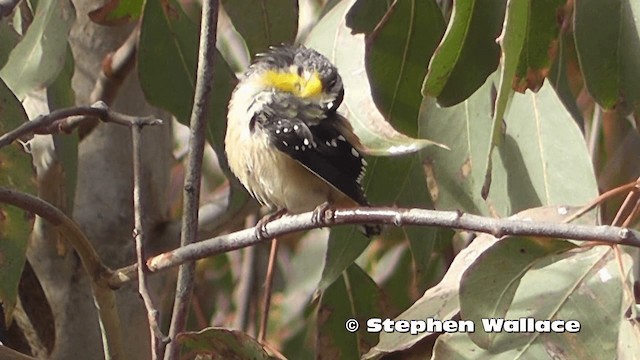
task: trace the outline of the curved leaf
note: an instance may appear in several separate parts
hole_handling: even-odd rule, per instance
[[[550,354],[570,355],[575,358],[611,359],[617,357],[618,335],[622,320],[626,321],[621,315],[627,310],[628,304],[623,300],[624,294],[623,283],[631,273],[632,259],[628,254],[621,254],[618,259],[611,248],[607,246],[599,246],[569,256],[557,255],[560,259],[549,259],[546,265],[530,270],[522,279],[511,306],[505,317],[509,319],[519,319],[523,317],[531,317],[538,320],[576,320],[582,325],[578,333],[558,332],[504,332],[495,334],[493,344],[488,350],[482,349],[473,343],[467,334],[451,334],[438,338],[434,350],[434,357],[452,359],[474,357],[500,359],[533,359],[548,358]],[[482,324],[476,324],[476,333],[483,331]]]
[[[321,20],[314,28],[306,42],[307,45],[314,48],[326,56],[337,66],[343,79],[345,91],[345,97],[340,109],[351,122],[355,131],[369,151],[370,155],[397,155],[411,153],[434,143],[427,140],[411,138],[396,131],[384,118],[377,108],[372,98],[370,83],[365,68],[365,38],[363,34],[353,35],[346,25],[345,16],[355,0],[341,2],[334,6]]]
[[[511,305],[522,278],[530,268],[534,267],[550,255],[556,254],[576,247],[569,242],[555,239],[537,239],[521,237],[510,237],[501,240],[482,253],[466,271],[461,278],[459,294],[461,319],[470,320],[477,324],[481,324],[483,318],[504,318]],[[474,342],[481,347],[487,349],[491,346],[496,334],[480,331],[468,334]]]
[[[75,12],[70,0],[40,0],[36,9],[33,22],[22,40],[13,50],[6,65],[0,71],[0,76],[19,99],[23,99],[31,90],[45,87],[53,81],[63,67],[66,59],[67,39],[71,27],[75,19]]]
[[[422,92],[424,96],[436,97],[440,106],[451,106],[459,103],[467,98],[483,84],[489,75],[495,71],[499,60],[499,48],[495,41],[501,30],[506,0],[470,0],[468,1],[454,1],[454,8],[444,38],[436,50],[429,64],[429,69],[423,83]]]
[[[294,42],[297,33],[298,21],[298,0],[223,0],[222,5],[230,18],[236,30],[241,34],[245,41],[249,52],[252,56],[266,50],[270,45],[289,44]]]

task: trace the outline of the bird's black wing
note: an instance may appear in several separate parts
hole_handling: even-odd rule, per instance
[[[279,150],[288,155],[334,187],[361,205],[368,205],[361,183],[365,172],[366,161],[353,145],[348,142],[344,134],[340,134],[338,123],[342,119],[334,112],[322,112],[323,120],[308,118],[317,116],[317,113],[309,114],[302,111],[293,112],[290,107],[286,109],[273,109],[279,105],[271,104],[269,108],[255,114],[254,117],[258,125],[268,133],[271,143]],[[285,118],[279,115],[288,113],[295,116]]]

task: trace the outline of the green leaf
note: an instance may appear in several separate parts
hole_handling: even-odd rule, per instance
[[[0,301],[4,307],[5,323],[10,325],[18,293],[18,285],[25,262],[27,245],[32,226],[32,216],[24,211],[15,207],[0,203]],[[21,145],[16,142],[0,149],[0,186],[31,193],[35,193],[35,183],[31,157],[23,151]],[[4,134],[25,122],[28,118],[20,102],[0,78],[0,134]]]
[[[298,0],[223,0],[222,5],[229,16],[236,30],[241,34],[245,41],[250,54],[254,55],[267,50],[269,46],[283,44],[291,44],[295,39],[297,33],[298,19]]]
[[[434,0],[400,0],[392,3],[384,17],[379,17],[379,24],[375,31],[367,34],[366,65],[371,83],[373,98],[387,120],[402,132],[413,137],[417,136],[417,117],[422,99],[420,91],[426,71],[425,65],[431,57],[445,30],[445,23],[440,10]],[[376,6],[374,2],[367,2],[369,6]]]
[[[180,359],[193,359],[203,356],[210,358],[239,359],[272,360],[277,358],[269,356],[264,347],[253,338],[241,331],[221,328],[207,328],[197,332],[185,332],[178,335],[177,340],[180,345]]]
[[[460,280],[464,272],[474,261],[479,255],[498,240],[488,235],[480,235],[466,248],[461,251],[455,258],[444,277],[439,284],[427,290],[422,297],[409,308],[395,318],[395,320],[406,320],[425,319],[430,317],[445,320],[450,319],[459,312],[458,292]],[[426,332],[416,335],[408,333],[392,332],[380,332],[380,342],[365,355],[363,359],[372,359],[377,358],[384,354],[408,349],[430,334]]]
[[[529,269],[544,261],[546,257],[575,248],[570,242],[553,239],[537,239],[521,237],[509,237],[501,240],[482,253],[465,272],[461,280],[459,293],[461,318],[465,320],[470,320],[477,324],[481,324],[482,318],[503,318],[510,307],[513,299],[523,277]],[[487,349],[491,346],[496,334],[479,331],[468,335],[480,347]]]
[[[361,233],[356,226],[342,226],[332,228],[330,233],[327,251],[325,257],[325,262],[320,281],[318,285],[318,290],[322,291],[337,281],[343,272],[356,260],[369,244],[370,240]]]
[[[530,0],[508,0],[507,5],[507,11],[504,24],[503,31],[499,39],[501,50],[501,58],[500,79],[493,115],[491,136],[489,144],[489,150],[485,159],[486,164],[485,171],[485,179],[483,184],[482,193],[483,198],[487,197],[490,188],[493,169],[492,155],[495,147],[500,145],[501,139],[501,132],[503,118],[509,102],[513,94],[512,86],[516,72],[519,60],[524,44],[528,22]]]
[[[531,359],[548,358],[550,354],[569,354],[577,358],[612,359],[617,357],[618,333],[621,323],[625,321],[622,315],[629,306],[624,299],[623,285],[630,274],[632,263],[631,257],[623,252],[618,260],[613,249],[607,246],[599,246],[587,250],[552,257],[545,263],[531,270],[524,276],[514,298],[513,303],[506,315],[506,319],[519,319],[523,317],[532,317],[538,320],[577,320],[581,325],[580,331],[576,333],[542,333],[538,332],[496,333],[493,345],[487,350],[482,349],[474,344],[466,334],[448,334],[437,339],[434,351],[434,357],[451,359],[464,358],[481,358],[504,359],[522,358]],[[476,324],[476,333],[483,331],[482,324]]]
[[[411,153],[434,143],[428,140],[411,138],[396,131],[384,118],[377,108],[372,98],[370,83],[365,71],[361,71],[365,68],[365,36],[361,34],[353,35],[346,25],[345,16],[355,0],[339,2],[326,14],[314,28],[306,41],[306,45],[312,47],[329,58],[338,68],[344,83],[345,95],[340,111],[348,118],[365,146],[369,149],[368,153],[372,155],[397,155]]]
[[[495,41],[500,32],[504,15],[506,0],[470,0],[468,1],[454,1],[454,9],[444,37],[435,52],[429,64],[429,68],[422,87],[422,95],[436,97],[440,106],[452,106],[465,100],[481,86],[498,65],[499,55],[499,48]]]
[[[574,19],[574,32],[576,47],[581,68],[587,88],[599,105],[606,109],[611,109],[622,103],[633,110],[640,111],[640,85],[637,80],[640,76],[640,4],[634,0],[615,0],[609,1],[579,0],[575,2]]]
[[[36,10],[33,22],[21,42],[13,49],[6,64],[0,71],[0,76],[21,101],[30,91],[48,86],[56,77],[63,67],[66,59],[67,39],[71,26],[75,20],[75,12],[70,0],[41,0]]]
[[[318,332],[316,346],[316,353],[330,359],[355,359],[368,350],[377,342],[377,334],[365,332],[366,320],[375,317],[382,317],[386,312],[382,293],[375,283],[361,268],[354,264],[345,271],[342,277],[335,282],[323,292],[318,313]],[[352,333],[345,330],[347,319],[355,319],[360,324],[360,330]]]
[[[563,18],[564,6],[567,1],[559,0],[539,0],[531,2],[528,17],[526,31],[526,37],[524,47],[521,53],[517,71],[513,84],[515,90],[523,93],[527,89],[538,91],[548,74],[557,52],[558,48],[558,40],[560,33],[560,25],[558,21]]]
[[[101,25],[110,26],[121,25],[129,22],[133,22],[137,20],[141,17],[144,0],[110,0],[100,7],[88,13],[89,18],[94,22]]]
[[[484,178],[482,163],[488,152],[486,145],[490,138],[489,125],[491,121],[491,80],[470,98],[460,105],[445,109],[437,107],[432,99],[425,99],[421,114],[421,134],[428,134],[436,141],[450,145],[451,151],[434,151],[427,149],[424,153],[431,193],[437,209],[458,210],[491,216],[506,216],[521,210],[542,205],[583,205],[598,194],[595,176],[582,134],[550,85],[546,83],[538,93],[514,94],[506,119],[507,127],[502,146],[494,155],[493,187],[486,202],[479,194]]]

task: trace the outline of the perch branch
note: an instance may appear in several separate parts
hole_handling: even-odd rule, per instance
[[[235,250],[267,241],[271,238],[299,231],[328,226],[351,224],[389,224],[397,226],[431,226],[486,233],[498,237],[520,235],[579,240],[584,241],[598,241],[604,243],[640,247],[640,232],[625,228],[604,225],[594,226],[546,222],[528,221],[509,218],[503,219],[491,218],[457,212],[416,209],[390,208],[368,208],[364,209],[334,210],[330,216],[325,216],[323,224],[313,223],[312,212],[291,216],[286,216],[268,223],[266,229],[268,235],[261,240],[256,238],[256,229],[252,228],[220,236],[173,250],[151,258],[146,262],[151,272],[161,271],[184,263]],[[117,288],[125,283],[135,279],[136,266],[132,265],[116,271],[109,284]]]
[[[213,79],[213,62],[215,54],[216,34],[218,11],[218,0],[203,0],[200,40],[194,100],[191,116],[190,126],[189,152],[183,194],[184,201],[181,234],[181,246],[187,246],[195,242],[197,235],[201,175],[205,138],[205,128]],[[176,342],[177,335],[185,329],[189,305],[193,289],[195,266],[195,262],[187,262],[180,266],[169,334],[171,341],[168,345],[164,358],[169,360],[177,358],[179,348]]]

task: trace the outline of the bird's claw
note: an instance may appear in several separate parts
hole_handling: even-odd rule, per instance
[[[327,224],[326,211],[330,209],[330,204],[329,206],[328,202],[324,202],[316,207],[313,211],[312,214],[312,220],[313,224],[320,225],[325,225]]]
[[[257,223],[255,227],[255,236],[259,241],[263,241],[271,238],[267,231],[266,226],[268,223],[280,217],[286,213],[285,209],[279,210],[274,213],[266,215],[261,219]]]

